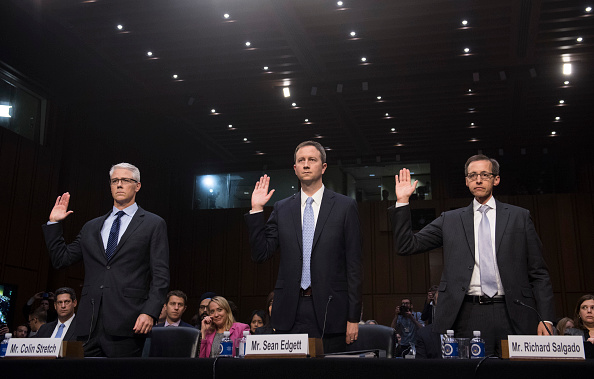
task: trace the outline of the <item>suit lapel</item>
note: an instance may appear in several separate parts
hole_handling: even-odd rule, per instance
[[[497,256],[499,252],[499,247],[501,243],[503,236],[509,220],[510,215],[509,210],[505,204],[500,202],[496,200],[496,216],[495,239],[495,251]]]
[[[139,206],[126,230],[120,239],[115,252],[111,259],[113,260],[127,240],[143,222],[144,221],[145,211]]]
[[[334,197],[334,193],[328,189],[324,189],[322,201],[320,208],[316,225],[312,247],[312,255],[324,227],[325,224],[330,214],[332,209],[335,202]]]
[[[296,232],[296,236],[299,247],[301,252],[303,251],[302,231],[301,210],[301,191],[292,197],[290,205],[291,213],[292,218],[294,223],[294,228],[293,228]]]
[[[103,241],[101,234],[101,231],[105,222],[108,217],[112,214],[113,210],[112,210],[102,217],[102,218],[98,224],[98,227],[94,234],[94,238],[100,250],[96,250],[102,252],[103,256],[105,256],[105,249]]]
[[[464,230],[466,237],[467,242],[474,261],[475,252],[474,229],[474,219],[473,202],[467,207],[462,210],[461,217]]]

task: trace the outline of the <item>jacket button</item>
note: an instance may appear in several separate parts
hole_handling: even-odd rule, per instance
[[[100,289],[103,289],[105,287],[102,285],[100,285]]]
[[[461,287],[462,292],[463,291],[466,291],[465,287]]]
[[[106,270],[110,270],[110,266],[105,267],[108,269]]]
[[[468,269],[471,270],[473,269],[473,266],[468,266]]]

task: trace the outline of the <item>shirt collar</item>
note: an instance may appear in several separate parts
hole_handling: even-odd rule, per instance
[[[73,318],[74,320],[75,314],[73,314],[70,318],[63,323],[65,326],[69,326],[72,322]],[[57,320],[58,324],[57,323],[58,327],[61,323],[62,324],[59,319]]]
[[[321,203],[323,196],[324,191],[325,187],[322,183],[322,187],[315,193],[311,196],[314,200],[314,203],[318,204],[318,206],[322,204]],[[308,195],[306,195],[301,189],[301,206],[305,206]]]
[[[492,209],[496,209],[496,202],[493,196],[491,196],[491,198],[487,201],[486,205],[487,205]],[[476,212],[481,205],[475,198],[473,201],[473,210]]]
[[[133,217],[134,215],[137,211],[139,207],[138,207],[137,203],[133,203],[133,204],[122,210],[128,216]],[[115,214],[120,211],[119,209],[114,206],[113,205],[111,217],[115,217]]]
[[[170,326],[179,326],[181,321],[181,319],[179,320],[178,321],[174,323],[169,323],[166,319],[164,325],[165,327]]]

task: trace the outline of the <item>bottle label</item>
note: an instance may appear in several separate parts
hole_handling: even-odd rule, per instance
[[[233,345],[231,341],[222,341],[220,345],[220,356],[232,356],[233,354]]]
[[[445,342],[444,347],[444,357],[447,358],[458,358],[458,343],[456,342]]]
[[[471,345],[471,358],[484,358],[485,356],[485,348],[484,343],[480,342],[473,342]]]

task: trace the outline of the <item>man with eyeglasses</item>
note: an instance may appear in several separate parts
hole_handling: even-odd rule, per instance
[[[486,342],[486,354],[500,353],[500,341],[511,334],[531,334],[548,335],[552,325],[549,321],[540,322],[536,313],[519,303],[538,309],[544,320],[554,320],[553,294],[548,270],[542,254],[542,244],[536,232],[528,210],[494,200],[492,189],[500,183],[498,162],[483,155],[476,155],[469,158],[465,166],[466,185],[474,197],[473,202],[467,207],[445,212],[415,235],[412,231],[409,199],[416,187],[418,181],[411,182],[410,171],[403,168],[396,177],[397,206],[389,208],[394,234],[394,243],[399,255],[411,255],[443,247],[444,267],[438,290],[440,306],[436,310],[433,331],[444,334],[447,329],[453,329],[456,337],[472,338],[474,330],[479,330]]]
[[[65,341],[72,341],[76,340],[76,336],[74,332],[75,328],[75,309],[77,305],[77,300],[75,291],[71,288],[67,287],[63,287],[56,290],[54,306],[57,313],[57,320],[47,323],[40,327],[36,337],[39,338],[59,338]]]
[[[68,209],[71,194],[67,192],[57,198],[48,223],[42,226],[52,263],[55,268],[63,268],[82,260],[85,268],[85,280],[79,304],[75,332],[79,340],[84,341],[85,356],[127,357],[141,355],[146,336],[159,316],[169,285],[169,252],[166,223],[162,218],[139,207],[134,200],[141,187],[140,173],[137,167],[127,163],[120,163],[112,167],[109,173],[111,192],[114,201],[112,210],[105,215],[94,219],[85,224],[73,243],[66,244],[62,235],[62,221],[74,211]]]

